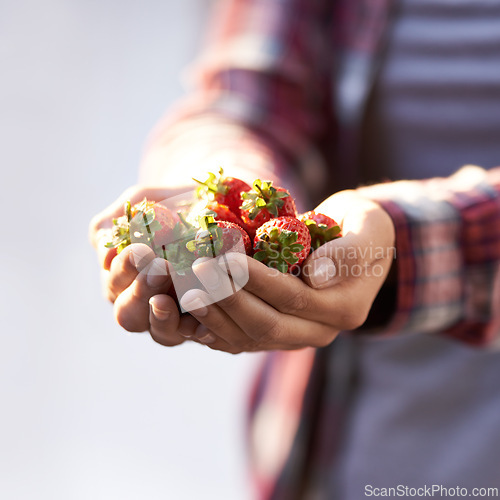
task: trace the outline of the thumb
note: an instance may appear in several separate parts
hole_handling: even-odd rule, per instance
[[[305,262],[303,268],[303,279],[307,284],[313,288],[327,288],[338,284],[349,279],[360,277],[365,269],[370,265],[370,245],[367,246],[360,235],[353,233],[349,233],[339,238],[331,241],[325,244],[312,253]]]

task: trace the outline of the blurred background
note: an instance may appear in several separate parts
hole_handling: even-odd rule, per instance
[[[198,50],[211,1],[205,0],[0,0],[0,190],[3,209],[0,254],[2,269],[0,292],[0,499],[57,499],[244,500],[250,498],[244,464],[244,404],[256,357],[216,353],[200,345],[187,345],[172,349],[160,347],[145,334],[126,334],[114,323],[111,305],[101,298],[97,260],[87,240],[88,220],[137,180],[137,168],[145,138],[157,119],[184,92],[180,74]]]

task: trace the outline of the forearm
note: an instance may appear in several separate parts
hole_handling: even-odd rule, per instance
[[[244,126],[221,116],[207,113],[178,121],[177,123],[160,123],[146,147],[140,169],[140,183],[167,184],[181,186],[193,186],[192,178],[205,178],[208,171],[217,172],[221,166],[225,169],[226,174],[240,178],[251,184],[255,178],[264,178],[279,182],[288,175],[286,161],[276,148],[262,136]]]
[[[227,173],[251,182],[259,176],[285,184],[307,206],[305,192],[313,196],[324,188],[326,171],[316,148],[328,128],[325,110],[329,108],[330,72],[328,48],[323,42],[320,31],[327,29],[324,22],[325,6],[323,0],[297,0],[273,3],[223,0],[214,11],[210,33],[202,53],[191,71],[191,88],[188,96],[169,113],[156,129],[146,149],[141,170],[141,182],[190,183],[191,178],[223,167]],[[280,24],[265,23],[269,19],[283,19]],[[264,23],[255,23],[254,19],[262,19]]]
[[[449,178],[424,181],[405,181],[368,187],[359,190],[366,196],[378,201],[390,214],[396,228],[397,304],[395,313],[386,330],[390,332],[436,332],[441,331],[472,344],[490,343],[495,335],[495,325],[498,321],[500,294],[498,287],[500,259],[500,168],[487,172],[477,167],[466,167]]]

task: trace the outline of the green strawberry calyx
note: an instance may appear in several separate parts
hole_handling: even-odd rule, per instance
[[[186,243],[187,250],[198,256],[196,257],[214,257],[220,254],[223,247],[223,234],[222,230],[214,219],[213,212],[207,211],[208,215],[206,213],[201,215],[198,220],[200,228],[198,230],[194,238]]]
[[[192,272],[191,266],[195,260],[194,255],[186,249],[186,242],[192,239],[198,230],[198,227],[188,222],[184,214],[180,211],[177,214],[180,221],[176,223],[170,233],[170,242],[162,246],[156,254],[169,261],[175,271],[180,275],[185,275]]]
[[[254,247],[255,251],[254,258],[272,268],[278,269],[280,272],[287,273],[290,267],[298,263],[299,258],[296,254],[302,251],[304,247],[301,243],[296,243],[298,238],[298,232],[286,230],[281,230],[277,228],[272,228],[270,232],[261,235],[259,240]]]
[[[224,177],[224,172],[221,166],[219,170],[219,175],[209,172],[208,177],[205,181],[201,181],[194,178],[192,179],[200,185],[196,190],[196,194],[199,199],[206,199],[213,200],[216,194],[226,195],[229,191],[229,187],[223,183]]]
[[[312,219],[308,219],[304,222],[307,227],[311,236],[311,249],[315,250],[324,244],[337,238],[340,237],[341,228],[337,225],[328,227],[330,226],[322,223],[318,223]]]
[[[253,191],[242,192],[241,195],[243,202],[241,206],[241,210],[248,212],[249,220],[254,220],[260,212],[261,210],[266,209],[272,216],[277,217],[279,209],[283,207],[285,198],[291,195],[284,191],[279,191],[273,187],[272,181],[262,181],[258,179],[253,182]]]
[[[144,243],[153,247],[153,240],[155,232],[161,230],[162,226],[155,218],[155,212],[154,208],[155,202],[149,201],[145,198],[143,201],[133,206],[132,208],[130,200],[125,202],[124,209],[125,214],[123,216],[113,219],[113,226],[111,234],[111,239],[105,245],[106,248],[117,248],[117,254],[132,243],[132,234],[134,243]]]

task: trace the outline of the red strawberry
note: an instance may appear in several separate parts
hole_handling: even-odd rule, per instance
[[[186,248],[193,253],[196,258],[203,257],[214,257],[232,251],[237,251],[237,245],[242,241],[244,249],[247,255],[251,255],[251,242],[247,233],[237,224],[225,221],[215,221],[212,216],[200,216],[200,228],[196,234],[195,238],[186,244]]]
[[[154,248],[160,246],[175,225],[175,220],[171,211],[167,208],[160,204],[144,199],[143,201],[132,206],[129,200],[125,204],[125,215],[113,220],[114,227],[113,228],[111,241],[106,244],[106,248],[116,248],[118,254],[126,247],[132,243],[144,243]]]
[[[332,240],[342,236],[340,227],[335,220],[323,214],[310,211],[309,212],[299,215],[299,219],[306,224],[311,236],[311,249],[314,250],[326,243]]]
[[[230,222],[242,226],[243,224],[241,220],[238,215],[231,211],[227,205],[224,205],[214,201],[208,203],[206,207],[208,210],[215,213],[214,218],[217,220]]]
[[[223,205],[227,205],[234,214],[239,214],[239,207],[241,203],[240,193],[243,191],[248,191],[252,188],[247,183],[242,180],[232,177],[224,177],[222,168],[219,169],[219,177],[212,173],[210,173],[208,178],[204,183],[195,179],[192,179],[201,185],[197,190],[197,194],[199,198],[206,199],[210,201],[215,201]]]
[[[175,225],[176,224],[176,220],[173,214],[169,209],[158,203],[153,205],[154,215],[154,221],[159,223],[160,228],[154,231],[153,242],[153,246],[160,246],[165,243],[169,237],[168,236]]]
[[[295,203],[289,192],[283,188],[273,186],[271,181],[262,181],[258,179],[254,182],[252,190],[241,194],[241,198],[243,202],[240,208],[240,216],[249,234],[253,236],[258,227],[273,218],[286,216],[295,218],[297,214]]]
[[[284,273],[291,272],[305,260],[309,254],[310,250],[311,237],[306,225],[294,217],[278,217],[267,222],[257,229],[254,241],[254,258],[264,263],[269,267],[275,268]]]
[[[195,259],[192,253],[186,249],[186,243],[194,238],[198,228],[189,223],[183,213],[180,211],[176,214],[179,220],[168,234],[168,238],[162,243],[161,247],[156,248],[156,254],[162,257],[169,261],[175,271],[179,275],[191,274],[191,266]]]

